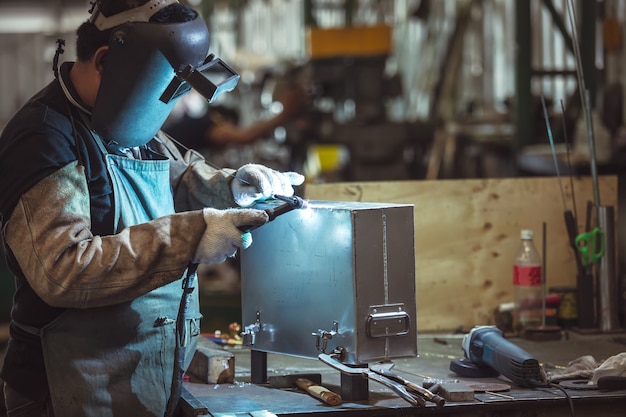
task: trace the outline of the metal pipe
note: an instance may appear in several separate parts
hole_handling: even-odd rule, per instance
[[[614,208],[611,206],[602,206],[598,208],[598,226],[604,232],[605,246],[605,250],[604,254],[601,258],[597,267],[598,285],[598,309],[599,327],[602,332],[609,332],[619,328],[616,265],[615,238],[614,215]]]

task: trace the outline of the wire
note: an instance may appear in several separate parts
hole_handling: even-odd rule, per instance
[[[58,62],[60,57],[64,52],[65,41],[60,38],[56,40],[57,46],[53,60],[53,69],[54,77],[58,79]]]
[[[198,264],[190,262],[182,282],[182,293],[176,321],[175,335],[176,334],[175,356],[171,386],[171,392],[167,402],[165,417],[169,417],[173,416],[180,400],[183,384],[183,380],[185,357],[185,352],[186,340],[188,336],[186,333],[186,323],[185,321],[186,313],[191,301],[191,296],[197,284],[197,270]]]
[[[547,109],[543,95],[542,94],[541,99],[546,126],[548,136],[551,148],[552,154],[553,159],[558,179],[560,190],[561,197],[564,208],[564,210],[567,210],[567,207],[564,194],[559,167],[557,159],[556,153],[552,131],[549,120]]]
[[[529,381],[531,386],[534,388],[555,388],[563,392],[568,402],[570,414],[571,417],[575,417],[574,405],[571,397],[568,391],[558,384],[552,382],[546,383],[539,381],[531,380],[533,381]]]
[[[558,389],[563,392],[568,402],[570,411],[570,415],[571,417],[575,417],[574,407],[572,399],[568,391],[558,384],[552,383],[550,383],[549,386]]]

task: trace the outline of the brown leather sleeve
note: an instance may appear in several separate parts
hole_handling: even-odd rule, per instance
[[[73,162],[39,182],[21,197],[6,226],[5,239],[16,258],[30,285],[45,302],[55,307],[78,308],[97,307],[131,300],[156,288],[180,278],[193,254],[206,227],[201,210],[167,216],[145,223],[123,229],[120,233],[108,236],[95,236],[90,232],[89,196],[83,168]]]
[[[222,209],[236,207],[230,186],[235,170],[225,168],[217,169],[207,164],[202,155],[193,150],[187,151],[183,156],[165,133],[159,131],[157,143],[162,153],[170,157],[171,182],[174,188],[174,200],[176,212],[201,209],[207,207]]]

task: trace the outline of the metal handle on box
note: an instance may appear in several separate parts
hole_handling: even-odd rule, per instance
[[[402,310],[398,305],[393,306],[377,306],[371,310],[366,321],[366,327],[367,335],[372,338],[378,338],[394,336],[400,336],[407,335],[410,330],[410,317],[407,312]]]

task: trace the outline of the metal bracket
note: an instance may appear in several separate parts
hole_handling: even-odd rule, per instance
[[[316,337],[316,349],[324,354],[328,345],[328,340],[332,339],[334,335],[338,334],[338,322],[333,320],[333,327],[331,331],[328,331],[320,329],[316,332],[311,334]]]
[[[255,323],[245,326],[244,330],[241,334],[242,338],[242,345],[247,346],[253,346],[255,342],[256,336],[257,333],[262,330],[263,325],[262,325],[260,317],[260,311],[256,311],[256,319]]]

